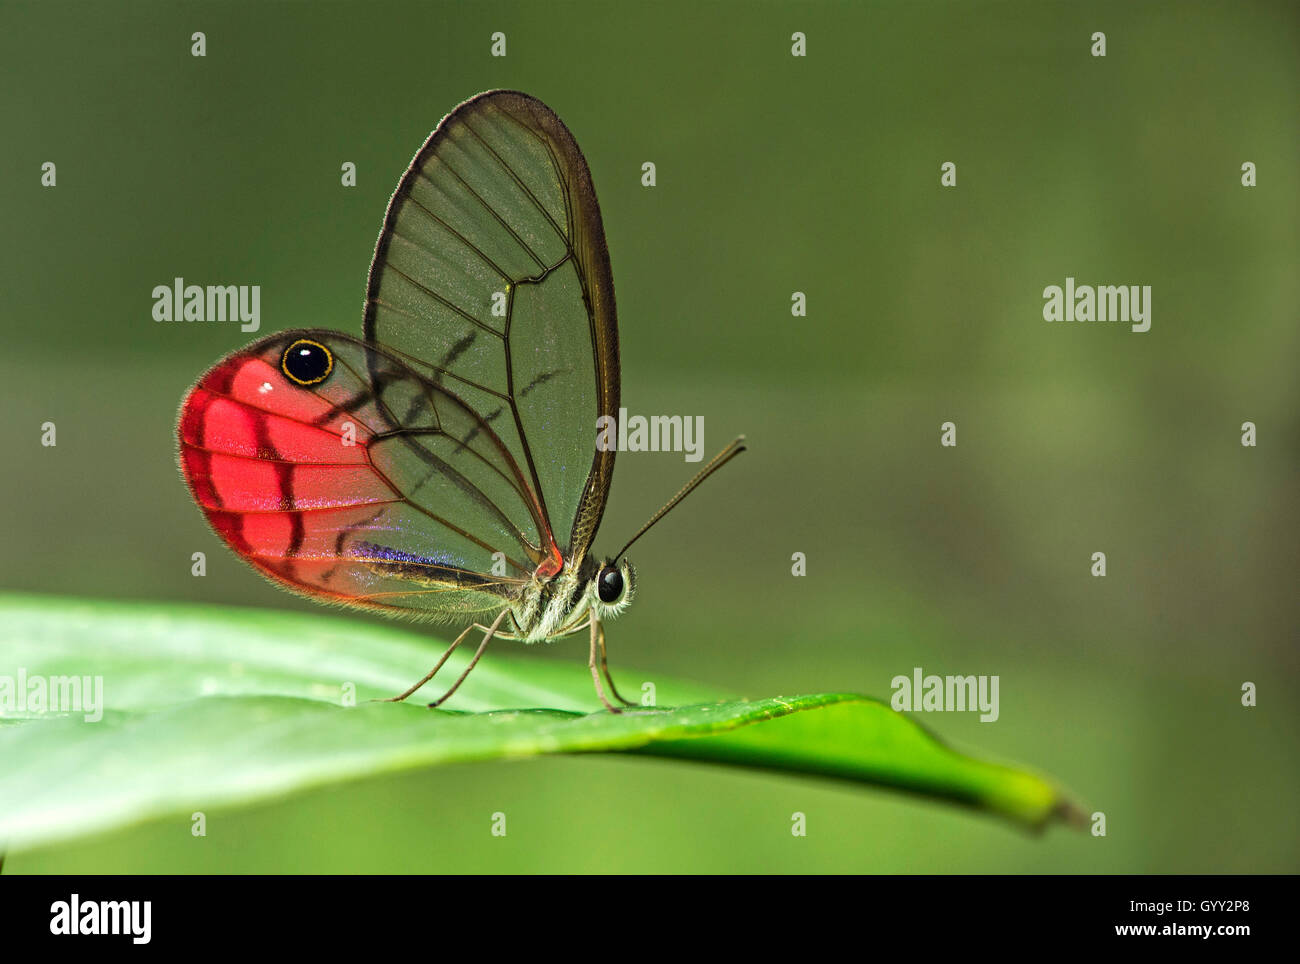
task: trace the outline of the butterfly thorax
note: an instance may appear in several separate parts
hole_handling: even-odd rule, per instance
[[[510,609],[516,632],[511,634],[526,642],[540,642],[572,634],[587,628],[592,620],[603,621],[620,613],[631,601],[634,585],[634,570],[626,560],[616,564],[611,559],[601,563],[593,557],[585,555],[579,560],[567,559],[560,572],[548,579],[535,576],[524,587]],[[600,589],[601,576],[611,571],[617,574],[622,587],[621,595],[611,601],[603,600]]]

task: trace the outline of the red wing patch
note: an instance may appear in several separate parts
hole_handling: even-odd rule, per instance
[[[275,336],[221,361],[193,387],[183,402],[178,428],[181,467],[196,501],[216,533],[239,555],[267,575],[299,591],[357,605],[407,610],[476,612],[499,607],[536,567],[553,565],[553,543],[543,552],[524,539],[513,542],[466,530],[411,496],[411,492],[443,492],[450,505],[467,490],[467,484],[430,488],[438,470],[409,454],[422,448],[397,445],[396,430],[356,357],[344,357],[327,387],[304,387],[291,383],[277,367],[283,337]],[[508,577],[490,576],[497,551],[503,552],[516,571]],[[339,351],[366,352],[353,343],[334,341]],[[522,530],[504,522],[500,528],[518,535]],[[385,460],[378,466],[372,459],[372,450]]]

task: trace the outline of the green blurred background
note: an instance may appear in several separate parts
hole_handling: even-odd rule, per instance
[[[182,392],[215,358],[253,338],[232,325],[154,324],[151,289],[170,280],[262,285],[262,333],[311,325],[358,331],[365,275],[386,200],[411,155],[446,111],[481,89],[516,86],[549,102],[586,151],[604,212],[622,323],[625,404],[634,412],[703,414],[710,451],[743,430],[753,449],[637,546],[639,600],[609,631],[619,678],[688,677],[749,696],[848,689],[888,697],[890,678],[912,671],[1001,676],[1001,720],[933,713],[921,719],[958,746],[1049,771],[1109,820],[1104,839],[1056,829],[1037,839],[975,814],[890,793],[700,766],[604,756],[459,766],[318,791],[251,810],[209,813],[209,837],[193,839],[186,819],[10,856],[7,872],[322,871],[1294,872],[1299,870],[1296,629],[1300,199],[1300,16],[1294,3],[703,4],[10,4],[0,12],[3,350],[2,588],[109,597],[184,600],[320,611],[255,577],[211,536],[174,469],[173,419]],[[1153,285],[1152,329],[1044,323],[1041,290],[1069,275],[1084,283]],[[597,548],[611,552],[688,474],[677,455],[624,455]],[[585,646],[572,640],[529,651],[585,672]],[[490,812],[510,811],[510,837],[489,836]],[[939,425],[957,422],[959,447],[940,448]],[[208,578],[190,577],[193,551],[208,552]],[[958,187],[939,187],[941,162],[957,163]],[[791,292],[807,292],[808,317],[790,317]],[[57,422],[58,448],[38,444],[43,421]],[[1240,707],[1244,680],[1259,685],[1259,707]],[[1259,425],[1258,448],[1239,445],[1244,420]],[[492,32],[507,33],[507,58],[488,55]],[[1107,552],[1109,576],[1089,575],[1092,552]],[[807,33],[808,57],[790,56],[791,32]],[[808,813],[808,837],[790,836],[794,810]],[[1257,164],[1259,187],[1240,186],[1242,162]],[[342,162],[357,163],[357,187],[339,186]],[[57,163],[57,189],[38,183],[45,160]],[[207,33],[207,57],[189,55],[194,30]],[[639,185],[645,160],[657,163],[658,187]],[[1108,56],[1088,55],[1096,30],[1107,33]],[[790,576],[794,551],[807,553],[807,577]]]

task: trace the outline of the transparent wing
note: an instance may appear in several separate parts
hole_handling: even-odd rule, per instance
[[[615,452],[596,450],[598,418],[619,413],[619,367],[614,293],[603,229],[589,169],[571,134],[545,104],[520,92],[494,91],[465,102],[444,119],[414,159],[389,204],[369,279],[364,328],[366,339],[434,385],[453,393],[491,429],[520,470],[541,514],[540,543],[552,538],[566,558],[585,555],[602,515],[612,475]],[[393,412],[402,427],[419,413]]]

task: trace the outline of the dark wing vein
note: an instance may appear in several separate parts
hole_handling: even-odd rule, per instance
[[[537,198],[533,192],[522,180],[511,164],[501,157],[495,149],[477,132],[466,119],[464,125],[486,150],[491,154],[519,188],[524,192],[539,212],[543,215],[555,231],[561,241],[568,247],[570,243],[570,236],[560,229],[550,214]],[[563,181],[561,175],[561,169],[556,167],[557,180]]]
[[[386,267],[391,270],[436,301],[481,329],[498,337],[502,337],[501,333],[482,322],[451,301],[412,278],[395,265],[389,261]]]
[[[453,235],[463,244],[472,251],[486,264],[506,281],[512,281],[511,276],[483,251],[446,221],[413,196],[408,196],[407,200],[414,205],[417,209]],[[394,236],[399,236],[394,230]],[[433,255],[437,252],[429,252]]]
[[[444,158],[441,162],[442,166],[458,180],[461,184],[480,204],[514,239],[520,246],[540,267],[544,267],[543,261],[514,229],[500,215],[491,204],[486,201]],[[419,176],[433,184],[431,180],[421,172]]]

